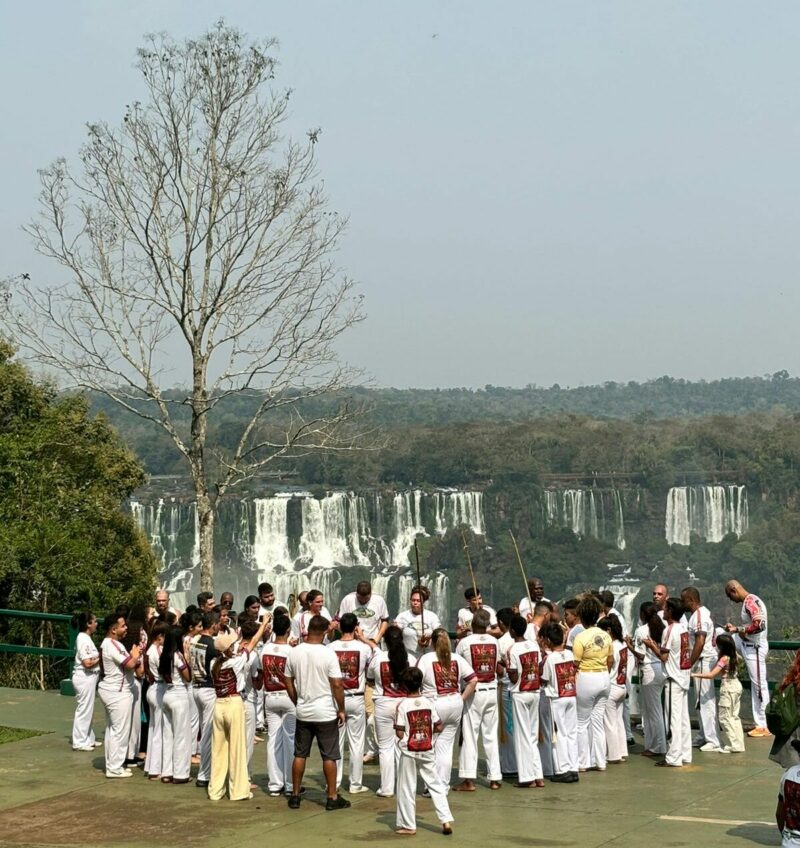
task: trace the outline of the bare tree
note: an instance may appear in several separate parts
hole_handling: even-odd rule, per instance
[[[20,277],[3,316],[6,331],[28,356],[65,376],[71,385],[105,394],[127,410],[162,427],[188,462],[194,485],[199,531],[202,588],[213,588],[213,534],[217,502],[229,489],[277,460],[317,449],[353,449],[359,443],[348,423],[355,413],[344,403],[327,406],[334,411],[312,417],[305,413],[313,399],[338,394],[358,376],[338,361],[332,345],[339,335],[361,318],[360,300],[332,257],[346,221],[330,210],[316,173],[314,150],[320,130],[311,131],[302,144],[282,139],[290,92],[274,92],[274,42],[255,43],[221,22],[199,39],[177,43],[166,35],[147,36],[136,61],[148,94],[144,101],[129,104],[119,127],[92,123],[75,172],[61,159],[41,173],[41,214],[28,228],[38,252],[59,262],[69,273],[63,284],[42,287]],[[229,450],[212,455],[207,443],[210,419],[226,396],[244,391],[257,398],[256,410]],[[187,385],[185,392],[166,391],[167,385]],[[181,425],[188,407],[190,426]]]

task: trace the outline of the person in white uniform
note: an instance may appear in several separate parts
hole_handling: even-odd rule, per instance
[[[291,623],[289,617],[279,613],[272,620],[273,641],[265,642],[261,648],[262,686],[264,694],[265,716],[267,728],[267,761],[268,793],[275,798],[285,793],[290,796],[292,787],[291,777],[296,721],[296,709],[288,694],[285,677],[286,662],[293,648],[288,644]]]
[[[471,632],[459,641],[456,651],[467,663],[476,675],[477,685],[472,697],[466,702],[462,720],[463,741],[459,757],[459,776],[462,782],[456,787],[456,791],[475,791],[478,763],[478,740],[482,740],[487,762],[487,774],[491,789],[498,790],[502,784],[502,773],[500,767],[498,744],[497,673],[499,656],[497,639],[487,633],[492,617],[487,609],[477,609],[470,622]]]
[[[163,700],[166,689],[166,684],[161,677],[159,670],[159,663],[165,637],[171,628],[166,621],[158,621],[151,627],[147,650],[144,659],[145,674],[149,684],[146,696],[150,710],[148,734],[144,771],[150,780],[159,780],[161,775],[163,743]]]
[[[661,759],[667,751],[666,732],[662,699],[665,682],[665,674],[660,652],[648,645],[648,641],[655,645],[660,646],[665,626],[656,605],[648,601],[640,605],[639,616],[640,624],[635,630],[633,640],[629,636],[626,642],[639,664],[640,690],[644,746],[642,756]]]
[[[345,740],[349,753],[349,793],[354,794],[370,791],[363,784],[363,761],[366,737],[366,722],[365,701],[366,673],[374,652],[366,636],[362,633],[358,618],[354,612],[345,612],[339,622],[342,638],[330,643],[327,647],[334,652],[341,669],[346,719],[345,724],[339,727],[339,739],[340,751],[343,755]],[[343,756],[337,761],[337,792],[341,785],[343,774]]]
[[[430,650],[432,634],[436,629],[441,627],[440,619],[433,611],[424,607],[424,603],[428,600],[429,595],[424,587],[414,587],[411,592],[410,599],[410,608],[398,614],[394,624],[402,630],[404,642],[407,650],[413,653],[420,654]]]
[[[337,623],[346,614],[350,613],[356,616],[361,632],[366,639],[376,643],[380,642],[389,622],[390,617],[386,603],[383,597],[372,592],[372,587],[369,581],[362,581],[357,584],[355,592],[351,592],[342,599],[336,618]]]
[[[481,593],[479,588],[470,587],[463,593],[468,605],[458,610],[456,628],[456,638],[461,639],[473,632],[472,623],[475,612],[480,609],[485,610],[489,616],[489,623],[486,632],[496,638],[500,636],[501,632],[497,624],[496,613],[494,609],[484,604]]]
[[[72,749],[76,751],[93,751],[100,744],[96,739],[92,726],[92,720],[100,669],[100,653],[92,638],[98,627],[97,617],[89,612],[79,614],[73,617],[71,624],[78,631],[75,646],[75,659],[72,674],[72,683],[75,694],[75,709],[71,739]]]
[[[245,719],[246,751],[248,774],[251,774],[251,763],[254,750],[259,703],[263,701],[262,688],[262,681],[261,658],[256,645],[256,649],[248,652],[248,663],[246,669],[243,697],[245,708]],[[266,620],[260,622],[252,620],[243,621],[241,627],[241,642],[249,644]]]
[[[317,615],[326,619],[329,623],[328,631],[326,632],[324,641],[327,642],[332,632],[335,628],[335,624],[330,613],[324,603],[324,596],[320,590],[312,589],[307,593],[305,601],[308,609],[301,609],[292,620],[292,626],[291,630],[293,643],[299,644],[306,640],[310,620]]]
[[[162,727],[162,756],[161,783],[187,784],[190,779],[192,748],[191,716],[189,684],[191,679],[191,672],[183,652],[183,632],[177,627],[167,633],[159,661],[159,673],[166,686],[163,702]]]
[[[800,765],[794,765],[787,769],[782,776],[779,787],[778,800],[775,816],[777,826],[781,834],[781,842],[782,848],[800,848]],[[800,740],[793,740],[790,745],[795,749],[796,754],[800,754]]]
[[[498,680],[498,734],[501,771],[504,776],[517,775],[517,767],[513,739],[513,722],[510,689],[511,685],[505,666],[501,666],[502,673]],[[510,606],[497,610],[497,619],[501,634],[498,640],[498,651],[500,657],[504,657],[514,641],[509,629],[514,613]]]
[[[681,591],[680,600],[686,612],[686,624],[690,639],[691,659],[696,702],[699,714],[699,735],[696,745],[702,752],[719,752],[721,747],[718,730],[716,693],[713,680],[693,675],[710,671],[717,662],[717,654],[715,643],[715,626],[710,612],[701,602],[700,594],[695,587],[687,587]]]
[[[442,628],[437,628],[432,635],[433,652],[424,653],[417,662],[417,667],[422,673],[422,694],[434,701],[442,726],[434,742],[434,758],[437,771],[442,782],[449,788],[455,739],[460,726],[465,702],[471,699],[477,685],[477,678],[474,671],[459,653],[453,654],[449,634]]]
[[[418,773],[424,782],[445,835],[452,835],[453,818],[447,799],[447,784],[443,782],[435,765],[434,736],[442,730],[442,723],[436,709],[435,702],[420,693],[423,675],[419,668],[407,668],[403,674],[402,683],[407,695],[398,703],[394,725],[398,751],[396,833],[404,835],[416,834],[416,794]]]
[[[127,632],[127,623],[123,617],[113,613],[104,620],[106,635],[100,647],[102,676],[98,685],[97,694],[104,706],[106,714],[106,728],[104,740],[105,772],[107,778],[122,778],[132,776],[132,772],[125,767],[133,701],[130,680],[133,676],[135,666],[139,659],[139,649],[136,645],[128,653],[121,641]]]
[[[768,622],[766,605],[757,595],[748,592],[737,580],[731,580],[726,584],[725,592],[729,600],[742,605],[741,616],[741,626],[730,623],[725,626],[726,631],[732,634],[738,651],[744,658],[751,683],[751,698],[753,718],[756,726],[746,735],[757,738],[771,736],[766,724],[765,709],[770,700],[768,686],[766,662],[769,650],[768,645]]]
[[[258,618],[260,621],[264,615],[269,616],[270,620],[274,615],[276,610],[280,607],[288,608],[284,602],[276,600],[275,590],[271,584],[267,582],[262,582],[257,589],[260,605],[258,613]]]
[[[547,644],[549,649],[542,673],[543,696],[550,700],[550,712],[552,720],[556,726],[554,774],[550,778],[552,782],[563,783],[571,783],[579,781],[578,770],[576,672],[572,651],[565,649],[565,633],[559,624],[551,622],[544,626],[541,635]]]
[[[627,696],[628,648],[624,640],[620,618],[612,614],[605,616],[598,621],[598,627],[608,633],[612,640],[613,661],[610,671],[610,688],[605,710],[604,722],[607,750],[607,763],[618,764],[626,760],[628,753],[623,708]]]
[[[210,778],[214,707],[216,696],[210,670],[211,663],[216,656],[214,641],[219,632],[220,624],[220,613],[213,611],[203,613],[201,632],[191,638],[189,645],[189,656],[192,678],[192,694],[198,715],[200,739],[199,747],[200,765],[196,780],[196,787],[205,788],[209,785]]]
[[[671,735],[665,759],[657,761],[655,765],[676,767],[691,764],[692,758],[691,729],[689,717],[688,700],[691,663],[690,659],[689,634],[682,622],[683,608],[679,600],[674,598],[669,598],[664,607],[665,630],[660,645],[656,646],[652,640],[646,640],[645,644],[653,650],[657,647],[665,667],[666,679],[665,705],[668,719],[667,723]]]

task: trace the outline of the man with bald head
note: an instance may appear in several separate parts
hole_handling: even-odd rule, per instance
[[[664,608],[669,596],[668,587],[664,584],[656,584],[653,589],[652,598],[653,602],[658,609],[658,614],[660,618],[664,619]]]
[[[729,622],[725,627],[726,631],[733,635],[737,649],[744,658],[750,679],[753,718],[756,726],[747,734],[751,737],[771,737],[766,725],[765,709],[769,701],[769,694],[766,669],[766,660],[768,652],[767,611],[764,602],[756,595],[748,592],[738,580],[729,580],[725,587],[725,593],[729,600],[742,605],[740,626]]]

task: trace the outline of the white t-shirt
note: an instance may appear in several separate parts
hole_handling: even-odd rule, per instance
[[[101,655],[90,635],[85,632],[79,632],[76,637],[75,652],[74,671],[89,674],[99,674],[100,670],[99,662],[90,668],[87,668],[82,665],[83,660],[93,659]]]
[[[697,634],[704,634],[706,638],[702,651],[697,663],[698,671],[700,663],[704,661],[703,670],[708,671],[716,661],[717,653],[715,645],[716,639],[714,625],[710,611],[704,606],[700,606],[696,611],[686,614],[686,624],[690,639],[690,644],[693,650]]]
[[[540,685],[540,668],[541,656],[538,644],[525,638],[523,641],[515,641],[508,650],[506,654],[506,662],[508,669],[517,672],[517,682],[511,684],[510,694],[538,692]]]
[[[504,658],[510,648],[514,643],[514,638],[511,633],[507,631],[498,638],[498,646],[499,656]],[[504,667],[502,676],[498,681],[507,687],[511,686],[507,671],[507,667]]]
[[[800,844],[800,765],[795,765],[787,769],[782,776],[779,788],[779,797],[783,800],[784,810],[784,827],[781,844],[785,848],[797,848]]]
[[[397,739],[397,744],[402,754],[420,759],[433,760],[434,728],[440,721],[433,701],[424,695],[414,697],[404,697],[399,700],[394,726],[398,730],[403,730],[403,737]]]
[[[160,657],[163,649],[163,644],[151,645],[146,652],[146,670],[151,683],[160,683],[162,680],[159,670]]]
[[[250,703],[257,704],[260,692],[255,686],[255,680],[261,670],[261,659],[258,651],[254,650],[248,654],[248,661],[245,668],[245,684],[243,692],[244,699]]]
[[[285,643],[268,642],[262,645],[260,652],[260,659],[263,677],[262,688],[266,698],[277,694],[282,695],[286,694],[285,675],[286,662],[293,648]]]
[[[434,652],[429,652],[421,656],[417,662],[417,668],[423,673],[422,694],[433,699],[454,696],[460,697],[461,692],[466,684],[475,678],[475,673],[459,653],[451,653],[450,669],[443,670],[438,658]]]
[[[610,673],[610,684],[624,687],[627,685],[629,652],[627,646],[623,643],[612,639],[613,663]]]
[[[565,644],[566,648],[571,650],[574,644],[575,639],[580,633],[584,631],[584,626],[580,623],[576,623],[568,632],[566,638]]]
[[[754,632],[741,637],[744,643],[764,648],[768,647],[767,623],[768,625],[767,610],[765,604],[759,597],[751,593],[747,595],[742,605],[741,614],[742,625],[746,628],[755,623],[759,624],[763,622],[763,629],[759,632]]]
[[[383,621],[389,621],[389,614],[387,606],[383,597],[373,593],[366,604],[360,604],[356,593],[352,592],[345,596],[341,601],[336,618],[340,620],[345,613],[354,613],[364,634],[367,638],[375,639]]]
[[[664,664],[667,678],[675,682],[683,689],[688,690],[690,683],[690,670],[689,661],[691,653],[689,643],[689,634],[681,622],[666,625],[662,638],[661,647],[669,650],[669,654]]]
[[[401,698],[406,697],[406,693],[394,676],[390,665],[388,652],[384,650],[378,650],[374,652],[367,671],[367,679],[374,683],[375,697],[382,697]],[[409,665],[413,665],[415,661],[415,655],[408,653]]]
[[[126,678],[133,678],[133,665],[130,655],[121,642],[106,636],[102,641],[100,650],[103,675],[99,685],[107,689],[117,689],[121,691],[126,682]]]
[[[488,634],[470,634],[459,641],[456,651],[476,674],[479,689],[495,688],[497,681],[496,673],[497,663],[499,659],[498,642],[496,638]]]
[[[299,642],[305,641],[307,634],[308,624],[315,614],[308,611],[301,611],[296,614],[291,623],[291,636]],[[319,614],[328,620],[329,622],[333,620],[331,615],[327,608],[323,606]],[[325,642],[329,639],[326,635]]]
[[[373,654],[373,649],[369,646],[357,639],[339,639],[329,644],[327,648],[335,654],[340,668],[345,696],[365,693],[366,673]]]
[[[270,607],[267,607],[262,604],[260,605],[258,614],[259,620],[264,614],[274,615],[274,612],[277,608],[282,607],[287,610],[288,615],[288,604],[276,600]]]
[[[292,649],[288,657],[285,668],[285,677],[294,680],[297,697],[296,713],[298,719],[308,722],[323,722],[335,720],[337,716],[337,707],[331,689],[330,679],[342,679],[340,667],[335,654],[322,644],[304,642]]]
[[[641,665],[652,665],[661,662],[660,656],[653,653],[652,649],[645,645],[644,640],[651,638],[649,629],[647,624],[640,624],[634,632],[634,648],[637,654],[644,654],[644,659],[639,661]]]
[[[473,610],[468,607],[459,609],[457,619],[457,625],[458,629],[462,630],[466,629],[471,630],[471,625],[474,614]],[[489,612],[490,618],[489,627],[497,627],[496,611],[492,608],[485,604],[480,608]]]
[[[544,694],[549,698],[576,698],[576,671],[573,654],[570,650],[565,649],[560,651],[552,651],[547,655],[542,672],[542,681],[544,685]]]
[[[181,674],[183,670],[187,669],[188,665],[182,652],[177,650],[173,655],[172,660],[170,678],[167,682],[167,688],[185,688],[189,685],[183,678]]]
[[[420,636],[430,637],[433,631],[441,626],[440,620],[437,615],[429,610],[425,610],[422,616],[416,615],[409,609],[396,616],[395,624],[402,629],[404,645],[408,651],[417,652],[421,650],[418,643]],[[430,642],[424,651],[432,650]]]
[[[628,631],[626,623],[622,615],[616,608],[613,607],[608,610],[607,616],[614,615],[619,621],[622,629],[623,637],[628,636]]]

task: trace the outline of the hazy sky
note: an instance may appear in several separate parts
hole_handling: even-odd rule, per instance
[[[38,169],[57,156],[74,157],[89,120],[119,121],[125,105],[143,93],[132,61],[143,32],[163,29],[180,38],[197,35],[220,16],[255,36],[275,35],[281,42],[277,86],[294,88],[292,131],[321,126],[320,167],[334,206],[352,217],[340,258],[365,293],[368,319],[340,345],[346,359],[369,370],[377,384],[398,386],[566,385],[662,376],[710,377],[800,370],[798,261],[800,225],[800,6],[795,2],[565,2],[469,2],[465,0],[190,2],[123,2],[119,0],[14,3],[0,0],[0,67],[4,83],[0,139],[0,277],[28,269],[40,276],[61,273],[37,259],[20,227],[34,212]]]

